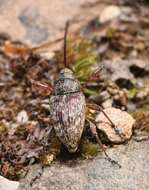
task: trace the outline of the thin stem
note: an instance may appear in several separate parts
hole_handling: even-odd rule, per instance
[[[24,47],[18,47],[14,44],[10,42],[5,43],[3,49],[4,47],[4,52],[18,55],[23,55],[31,53],[39,52],[43,51],[47,48],[49,48],[57,43],[58,43],[63,40],[63,38],[59,38],[53,41],[50,41],[35,47],[30,48]]]

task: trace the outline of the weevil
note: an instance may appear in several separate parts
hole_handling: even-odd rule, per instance
[[[101,142],[96,129],[96,124],[92,116],[92,110],[101,111],[105,116],[115,131],[117,135],[124,139],[124,136],[117,128],[112,121],[100,106],[93,104],[89,104],[87,103],[80,83],[76,77],[72,69],[68,67],[67,60],[67,47],[66,49],[67,42],[67,38],[68,28],[69,22],[67,22],[65,27],[64,44],[64,62],[65,68],[61,70],[56,81],[55,82],[53,90],[53,94],[50,97],[50,119],[51,117],[53,127],[55,131],[56,135],[70,153],[76,152],[79,146],[82,135],[85,125],[86,120],[90,126],[90,130],[105,154],[107,159],[113,164],[117,164],[120,168],[121,166],[114,160],[112,160],[106,152]],[[30,53],[37,51],[50,45],[52,45],[48,43],[44,45],[34,48],[27,48],[20,49],[14,48],[6,44],[5,48],[7,52],[23,54]],[[44,86],[44,88],[48,88],[48,86]],[[59,42],[61,39],[56,40]]]
[[[117,164],[120,168],[120,166],[116,161],[112,160],[106,152],[99,138],[96,130],[96,126],[93,120],[88,115],[88,111],[91,109],[95,109],[99,111],[102,111],[103,113],[107,118],[118,135],[122,138],[123,138],[122,134],[120,134],[116,127],[111,120],[104,111],[103,111],[101,107],[89,104],[86,103],[85,96],[82,90],[80,82],[78,81],[73,72],[67,65],[66,48],[67,37],[68,25],[69,23],[67,22],[65,30],[64,41],[64,65],[67,67],[60,71],[59,75],[54,85],[53,95],[50,98],[50,108],[51,118],[53,122],[53,126],[56,134],[60,141],[62,142],[69,152],[76,152],[78,148],[85,124],[85,120],[89,122],[91,131],[94,136],[95,137],[97,142],[101,147],[105,154],[108,160],[114,164]]]
[[[83,130],[85,122],[85,118],[86,106],[85,97],[82,91],[81,92],[81,87],[79,82],[75,77],[73,73],[70,69],[66,68],[62,70],[61,70],[58,78],[55,84],[54,88],[54,92],[50,99],[50,109],[52,120],[53,122],[54,120],[54,129],[57,135],[61,142],[65,145],[69,152],[74,152],[77,150],[79,143]]]

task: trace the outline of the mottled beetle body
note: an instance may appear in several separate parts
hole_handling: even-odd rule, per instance
[[[97,142],[101,147],[106,156],[106,158],[113,164],[117,164],[120,168],[121,166],[114,160],[112,160],[106,152],[98,136],[97,130],[96,129],[96,125],[88,115],[86,118],[86,113],[87,109],[88,111],[90,110],[85,108],[93,107],[93,105],[89,105],[89,103],[86,107],[85,96],[81,90],[81,86],[79,81],[75,78],[74,74],[71,70],[67,68],[67,60],[66,52],[67,48],[66,49],[67,34],[69,21],[68,23],[67,21],[65,29],[64,42],[64,64],[66,68],[62,70],[61,71],[57,80],[54,86],[54,90],[53,94],[50,99],[50,106],[51,118],[53,122],[53,125],[56,135],[65,146],[69,152],[74,152],[77,150],[82,134],[85,123],[85,119],[89,122],[91,131],[94,136],[95,137]],[[109,121],[114,130],[121,136],[116,130],[117,129],[116,127],[111,120],[103,110],[100,106],[97,106],[99,111],[102,111],[105,116]]]
[[[61,71],[57,80],[55,83],[53,96],[51,96],[50,101],[50,103],[51,117],[54,124],[54,129],[56,133],[56,134],[60,140],[65,146],[69,152],[75,152],[77,149],[80,141],[84,126],[85,120],[85,112],[86,108],[85,97],[81,90],[80,84],[78,80],[75,77],[73,73],[70,69],[65,68]]]

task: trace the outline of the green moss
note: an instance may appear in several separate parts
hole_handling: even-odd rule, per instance
[[[116,33],[117,33],[117,29],[115,28],[111,28],[113,27],[109,28],[106,35],[108,38],[112,38],[115,37]]]
[[[96,56],[93,52],[93,44],[88,40],[84,38],[78,37],[79,38],[75,40],[69,39],[67,41],[67,63],[72,70],[73,70],[75,75],[81,83],[83,83],[87,80],[88,80],[91,75],[94,71],[95,70],[94,67],[97,62],[97,60]],[[63,65],[63,51],[57,53],[55,58],[56,58],[57,63],[59,64],[61,68],[65,67],[65,65]]]
[[[100,153],[98,152],[102,152],[98,144],[95,144],[91,142],[87,139],[83,139],[81,144],[80,151],[83,158],[90,159],[95,157]]]
[[[97,90],[96,89],[92,89],[84,88],[84,90],[83,90],[85,94],[91,96],[89,95],[97,96],[98,94]]]
[[[75,46],[74,46],[72,50],[73,54],[76,54],[74,62],[72,66],[72,68],[76,76],[79,80],[82,83],[86,81],[93,72],[93,67],[96,63],[97,62],[96,57],[92,50],[92,45],[89,41],[85,39],[81,39],[79,43]]]
[[[132,88],[134,89],[130,89],[128,92],[128,98],[132,98],[131,99],[135,97],[138,91],[136,88]]]

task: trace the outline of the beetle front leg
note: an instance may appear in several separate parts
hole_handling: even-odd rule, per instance
[[[120,169],[121,167],[121,165],[116,161],[111,158],[107,153],[98,135],[96,128],[96,126],[92,121],[88,120],[86,121],[88,121],[90,125],[90,129],[93,135],[96,139],[97,142],[101,148],[105,155],[108,161],[112,163],[112,165],[117,165]]]

